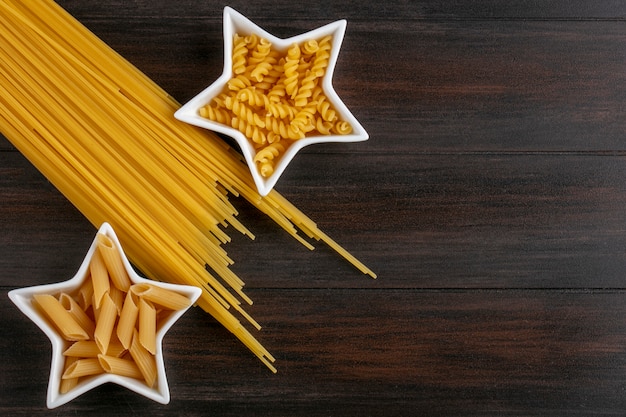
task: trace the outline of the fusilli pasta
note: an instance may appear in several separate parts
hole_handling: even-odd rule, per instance
[[[326,96],[321,85],[330,57],[333,37],[327,36],[321,39],[310,39],[300,44],[293,44],[284,52],[273,49],[271,42],[254,34],[243,36],[235,34],[233,40],[232,64],[233,76],[228,82],[225,90],[199,111],[200,116],[233,127],[245,135],[257,151],[254,159],[261,176],[268,177],[273,173],[275,165],[285,151],[293,142],[312,135],[350,134],[353,129],[348,122],[340,120],[338,114]]]

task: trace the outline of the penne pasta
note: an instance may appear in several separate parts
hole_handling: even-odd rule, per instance
[[[69,295],[65,293],[61,293],[59,297],[59,301],[64,308],[65,308],[81,327],[85,330],[90,338],[94,336],[95,325],[91,318],[87,314],[84,309],[82,309],[78,302]]]
[[[137,320],[139,312],[139,308],[135,300],[135,296],[131,290],[126,295],[120,315],[117,328],[116,329],[116,334],[124,348],[128,349],[130,346]]]
[[[48,318],[57,328],[66,340],[74,341],[81,340],[87,340],[90,336],[87,332],[63,306],[54,296],[46,294],[38,294],[33,296],[33,299]]]
[[[140,299],[139,304],[138,335],[140,344],[147,350],[154,355],[156,351],[156,309],[152,303],[144,299]]]
[[[143,347],[139,341],[139,336],[136,330],[133,333],[132,341],[129,350],[130,354],[140,370],[145,381],[148,386],[152,387],[157,379],[157,370],[155,358],[150,352]]]
[[[62,374],[62,379],[67,379],[80,378],[86,376],[96,375],[102,373],[103,370],[98,359],[96,358],[86,358],[84,359],[79,359],[72,362],[65,371],[63,375]]]
[[[75,388],[79,381],[79,377],[70,377],[72,378],[61,379],[60,388],[60,393],[64,394]],[[78,358],[72,357],[66,357],[64,365],[64,373],[66,372],[68,367],[78,360]]]
[[[100,252],[95,250],[89,265],[92,281],[94,302],[93,303],[96,310],[100,308],[102,299],[105,293],[108,293],[110,289],[110,284],[108,271]]]
[[[92,305],[93,299],[93,281],[89,276],[83,283],[80,287],[77,294],[77,301],[83,310],[86,311]]]
[[[127,377],[138,379],[142,379],[143,376],[135,362],[131,360],[99,354],[98,357],[99,364],[105,372]]]
[[[117,310],[117,314],[120,315],[124,301],[125,297],[125,292],[119,289],[114,285],[110,285],[109,295],[111,299],[115,305]]]
[[[96,358],[101,353],[98,346],[94,340],[87,340],[83,341],[79,341],[75,342],[68,348],[62,354],[67,357],[84,358]]]
[[[107,356],[122,357],[127,353],[128,349],[123,346],[116,335],[116,332],[114,331],[111,336],[111,338],[106,354]]]
[[[109,282],[108,289],[102,296],[99,308],[95,308],[95,302],[84,302],[89,298],[94,298],[92,274],[83,277],[87,283],[81,284],[76,292],[68,293],[63,292],[57,297],[47,294],[33,296],[32,302],[34,306],[49,318],[69,344],[62,354],[65,359],[59,393],[67,393],[81,383],[82,378],[105,373],[110,373],[143,381],[152,389],[158,377],[157,362],[155,355],[157,348],[156,332],[160,325],[171,317],[172,311],[189,308],[191,302],[186,295],[145,282],[131,285],[126,293]],[[102,273],[109,280],[113,280],[104,261],[104,271],[98,271],[98,267],[94,268],[95,275]],[[156,300],[161,304],[155,304],[150,300]],[[98,252],[92,254],[92,261]],[[84,310],[81,303],[87,306]]]
[[[98,233],[97,237],[98,247],[98,252],[100,253],[109,272],[111,280],[115,287],[124,292],[128,291],[131,284],[119,252],[110,238],[104,234]]]
[[[188,298],[183,295],[158,286],[145,283],[136,284],[131,287],[131,291],[138,296],[155,304],[169,310],[180,310],[189,307],[191,303]]]
[[[94,337],[96,343],[101,353],[106,353],[108,349],[109,344],[117,318],[117,308],[107,293],[103,296],[102,306],[97,319]]]

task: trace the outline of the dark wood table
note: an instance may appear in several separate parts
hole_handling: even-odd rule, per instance
[[[336,240],[380,275],[376,281],[364,276],[322,244],[311,253],[243,201],[234,200],[258,239],[236,238],[226,248],[236,260],[233,270],[247,282],[247,293],[256,302],[248,310],[264,327],[255,334],[276,358],[277,374],[270,373],[240,342],[203,311],[192,308],[169,332],[163,344],[172,401],[164,407],[117,385],[106,384],[51,412],[45,406],[51,350],[47,337],[8,301],[8,290],[70,279],[80,264],[96,230],[6,139],[0,138],[0,398],[1,415],[297,416],[583,416],[626,415],[626,6],[624,2],[555,1],[549,2],[473,1],[297,2],[275,0],[227,3],[275,35],[287,38],[344,17],[349,21],[334,78],[335,89],[371,135],[365,143],[315,145],[300,153],[275,187]],[[204,0],[165,1],[61,0],[61,5],[183,103],[216,79],[222,71],[222,3]]]

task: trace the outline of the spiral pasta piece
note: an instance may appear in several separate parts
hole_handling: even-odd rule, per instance
[[[317,97],[317,110],[319,114],[324,121],[331,122],[335,122],[337,119],[337,112],[333,109],[331,104],[325,96]]]
[[[285,85],[284,86],[285,76],[283,71],[282,73],[277,79],[273,86],[268,90],[267,95],[268,99],[272,102],[278,103],[279,102],[283,102],[287,95]]]
[[[265,126],[268,131],[280,136],[281,138],[293,140],[298,140],[304,138],[305,134],[304,130],[294,128],[294,126],[274,117],[266,116],[265,121]]]
[[[313,102],[308,104],[304,107],[299,110],[289,124],[297,131],[307,132],[311,131],[314,127],[313,120],[315,119],[315,115],[317,111],[315,102]]]
[[[252,33],[247,36],[244,37],[243,40],[245,42],[246,46],[249,50],[252,50],[256,48],[260,40],[257,34]]]
[[[286,59],[284,64],[285,82],[284,80],[285,87],[287,94],[293,98],[297,92],[299,75],[298,71],[301,52],[299,47],[297,44],[293,44],[288,50]]]
[[[311,39],[304,42],[301,48],[302,52],[306,55],[311,55],[315,54],[318,50],[319,49],[319,45],[317,41],[313,39]]]
[[[262,129],[257,126],[253,124],[248,123],[244,120],[234,117],[231,121],[231,127],[238,130],[255,143],[255,144],[260,145],[267,143],[267,139],[266,135]]]
[[[238,91],[235,96],[237,100],[246,103],[250,106],[261,107],[265,107],[269,100],[266,96],[257,90],[256,87],[248,87]]]
[[[280,103],[286,96],[286,91],[285,87],[283,83],[279,81],[280,82],[276,84],[268,91],[267,96],[269,101],[273,103]]]
[[[247,64],[248,47],[247,47],[245,38],[235,34],[234,36],[232,58],[233,62],[232,65],[234,74],[240,74],[244,72],[246,68]]]
[[[233,91],[238,91],[245,88],[250,87],[252,84],[251,80],[246,76],[244,74],[240,74],[235,77],[230,79],[227,84],[228,89],[232,90]]]
[[[315,73],[319,77],[323,77],[325,73],[330,58],[331,42],[332,39],[331,36],[325,36],[318,44],[318,50],[317,50],[310,70]]]
[[[333,123],[326,121],[322,118],[318,118],[317,120],[316,118],[316,124],[315,126],[318,132],[323,135],[329,135],[332,133],[332,129],[334,125]]]
[[[348,122],[344,121],[340,121],[335,124],[331,130],[336,133],[340,135],[344,135],[348,134],[352,132],[352,128],[350,124]]]
[[[224,101],[230,96],[226,93],[222,93],[212,99],[212,105],[215,107],[220,108],[224,108],[225,106]]]
[[[205,105],[207,106],[202,107],[199,112],[201,116],[218,122],[219,123],[230,125],[232,117],[230,112],[229,112],[224,108],[222,108],[210,105]]]
[[[248,67],[251,67],[250,78],[254,78],[257,82],[261,82],[265,76],[269,74],[276,60],[274,56],[270,54],[272,43],[263,38],[258,41],[256,46],[248,60]]]
[[[232,111],[239,119],[244,121],[248,124],[253,125],[259,128],[265,128],[265,123],[258,113],[253,110],[244,103],[235,98],[229,97],[225,100],[225,105],[227,109]]]
[[[273,144],[272,144],[265,147],[258,152],[254,158],[254,162],[264,162],[274,160],[278,156],[285,150],[283,145],[278,142]]]
[[[272,45],[270,41],[264,38],[259,39],[258,36],[254,34],[246,37],[246,45],[250,53],[247,64],[249,66],[256,65],[264,61],[269,54],[271,50]]]
[[[272,143],[278,142],[284,139],[283,138],[281,135],[280,135],[272,131],[269,131],[266,136],[267,140],[267,142],[271,144]]]
[[[293,99],[295,107],[302,107],[306,106],[309,101],[309,99],[312,95],[313,90],[317,83],[318,76],[314,72],[307,70],[302,80],[299,88],[297,93]]]
[[[256,65],[256,66],[251,72],[250,77],[254,79],[258,82],[262,82],[264,79],[270,72],[273,66],[271,60],[265,60]]]
[[[271,175],[274,171],[275,162],[278,158],[285,150],[284,146],[280,142],[276,142],[266,146],[257,153],[254,160],[258,165],[260,173],[263,177],[267,177]]]
[[[278,83],[283,75],[283,68],[282,64],[279,64],[277,59],[268,55],[266,62],[271,65],[268,67],[268,71],[263,70],[264,74],[262,80],[258,81],[255,85],[256,88],[263,91],[268,92]]]
[[[295,116],[296,112],[295,107],[289,105],[284,103],[271,101],[269,97],[267,102],[265,108],[270,116],[282,119],[291,119]]]

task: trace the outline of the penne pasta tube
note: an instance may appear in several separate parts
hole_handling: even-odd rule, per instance
[[[95,324],[87,314],[81,307],[78,302],[69,295],[63,292],[59,297],[59,301],[63,307],[67,310],[81,327],[86,331],[90,338],[93,337],[94,332],[95,328]]]
[[[121,256],[114,244],[113,240],[101,233],[97,234],[98,251],[100,253],[109,272],[111,280],[115,287],[125,292],[130,288],[131,282],[122,260]]]
[[[77,301],[81,307],[85,311],[92,305],[93,297],[93,283],[92,279],[85,279],[84,283],[80,287],[77,294]]]
[[[139,313],[139,309],[132,291],[129,291],[126,295],[122,308],[116,330],[117,336],[124,348],[128,349],[130,346],[137,319]]]
[[[156,311],[154,305],[150,302],[140,297],[139,302],[139,313],[138,332],[140,344],[152,354],[155,354],[156,350]]]
[[[104,294],[109,292],[110,288],[109,274],[101,254],[97,249],[93,254],[90,264],[90,271],[92,280],[94,301],[94,305],[96,309],[100,309],[101,302]]]
[[[119,289],[115,286],[111,286],[110,288],[109,295],[114,303],[117,309],[118,316],[121,312],[122,306],[124,302],[125,294],[125,292]]]
[[[78,341],[74,343],[68,348],[62,354],[67,357],[84,358],[96,358],[101,353],[98,346],[94,340],[87,340],[83,341]]]
[[[95,303],[95,296],[93,301],[92,299],[92,310],[95,324],[96,323],[97,323],[101,308],[96,308]]]
[[[98,317],[94,334],[95,341],[101,353],[106,353],[108,349],[109,344],[117,318],[117,308],[111,299],[108,293],[106,293],[103,298],[102,305]]]
[[[89,339],[89,335],[86,331],[63,306],[54,296],[46,294],[38,294],[33,296],[34,301],[36,302],[38,306],[62,334],[65,339],[70,341],[85,340]]]
[[[119,339],[114,331],[112,334],[106,354],[107,356],[122,357],[127,353],[128,349],[123,346]]]
[[[102,355],[98,355],[98,358],[100,365],[105,372],[137,379],[143,379],[143,376],[137,365],[132,360],[124,359],[112,356]]]
[[[154,386],[157,379],[157,369],[155,357],[143,347],[139,341],[139,336],[137,331],[135,329],[129,351],[131,356],[140,370],[147,385],[150,387]]]
[[[74,378],[61,379],[60,387],[59,390],[61,394],[65,394],[75,387],[78,383],[79,379],[78,377],[72,377]],[[70,365],[74,363],[78,359],[73,357],[66,357],[64,365],[64,373]]]
[[[63,374],[62,379],[67,379],[78,378],[91,375],[101,374],[103,370],[98,359],[96,358],[88,358],[84,359],[79,359],[70,364]]]
[[[158,286],[145,283],[136,284],[131,287],[131,291],[138,296],[166,309],[173,310],[181,310],[190,306],[191,304],[190,300],[185,296],[181,294]]]

